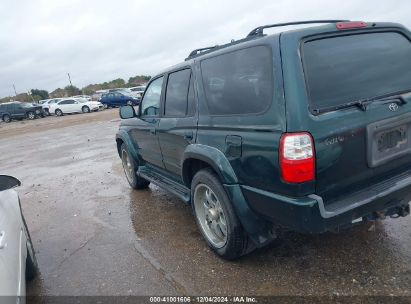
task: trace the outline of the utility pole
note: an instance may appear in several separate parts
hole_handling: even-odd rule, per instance
[[[13,83],[13,87],[15,94],[16,97],[17,95],[16,89],[14,84]]]
[[[67,73],[70,84],[70,86],[73,86],[71,80],[70,74],[68,73]]]
[[[31,90],[30,92],[29,90],[27,94],[31,97],[31,98],[34,104],[35,101],[33,97],[32,96]]]

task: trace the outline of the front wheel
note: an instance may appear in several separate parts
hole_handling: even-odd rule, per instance
[[[27,114],[27,118],[31,120],[34,120],[35,118],[35,113],[33,112],[28,112]]]
[[[59,109],[55,110],[56,117],[57,116],[63,116],[63,112]]]
[[[87,106],[83,106],[82,108],[82,112],[85,113],[90,113],[90,108]]]
[[[132,188],[137,189],[144,189],[148,187],[150,183],[150,182],[140,177],[136,174],[135,165],[134,161],[132,157],[129,153],[127,148],[124,142],[121,146],[121,156],[123,168],[128,182]]]
[[[108,109],[108,105],[107,104],[103,104],[104,109]]]
[[[3,121],[7,123],[11,122],[11,118],[10,115],[6,114],[5,115],[4,114],[2,118],[3,120]]]
[[[196,222],[204,238],[211,249],[221,257],[229,260],[238,258],[246,252],[248,237],[235,213],[231,203],[217,175],[210,169],[204,169],[197,172],[192,181],[191,188],[192,206]]]

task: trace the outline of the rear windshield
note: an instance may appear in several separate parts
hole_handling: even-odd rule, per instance
[[[338,107],[342,105],[364,99],[402,91],[411,90],[411,42],[404,36],[396,32],[385,32],[381,33],[372,33],[328,38],[306,42],[303,47],[303,55],[305,72],[312,110],[320,110],[326,108]]]

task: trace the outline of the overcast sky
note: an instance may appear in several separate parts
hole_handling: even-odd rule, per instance
[[[107,81],[120,77],[127,81],[130,76],[145,74],[151,75],[164,68],[182,61],[192,49],[205,46],[225,43],[232,39],[241,39],[252,29],[259,25],[298,20],[329,19],[345,19],[371,21],[386,21],[399,22],[411,28],[411,1],[365,1],[355,0],[335,1],[323,0],[319,1],[263,0],[244,1],[240,0],[227,1],[219,0],[163,1],[147,0],[35,0],[0,0],[0,97],[14,95],[12,85],[16,85],[18,93],[25,92],[32,88],[51,90],[68,85],[67,71],[71,74],[73,84],[79,87],[92,83]]]

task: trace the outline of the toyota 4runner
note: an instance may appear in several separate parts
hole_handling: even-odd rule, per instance
[[[209,246],[221,257],[232,259],[270,242],[275,236],[275,226],[284,226],[302,233],[320,233],[342,229],[363,221],[408,215],[411,196],[411,33],[399,24],[327,20],[268,25],[256,28],[244,39],[227,44],[193,51],[185,61],[154,76],[147,87],[138,110],[131,106],[122,107],[119,112],[122,119],[116,138],[118,151],[129,183],[135,189],[145,189],[151,182],[172,192],[191,205],[198,227]],[[265,29],[283,26],[311,23],[319,25],[267,35]]]

